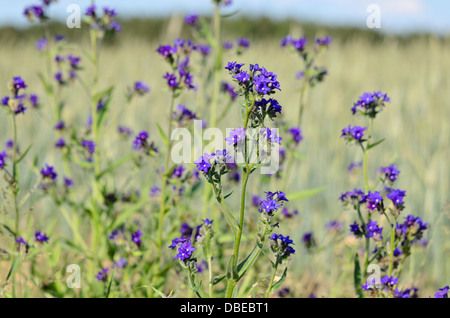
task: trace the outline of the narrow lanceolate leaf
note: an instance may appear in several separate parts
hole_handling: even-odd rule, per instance
[[[286,267],[282,275],[282,276],[277,282],[273,284],[271,288],[271,292],[273,292],[281,286],[285,280],[287,276],[287,267]]]
[[[45,77],[42,73],[38,73],[38,76],[41,81],[42,85],[43,85],[45,90],[47,94],[48,95],[49,95],[53,94],[53,90],[51,85],[49,85],[45,78]]]
[[[112,282],[113,282],[116,271],[116,268],[114,268],[114,271],[111,276],[108,286],[106,293],[105,298],[108,298],[110,294],[111,290]]]
[[[294,201],[303,200],[314,196],[318,194],[323,191],[324,191],[325,187],[319,187],[317,188],[309,189],[296,192],[287,193],[286,195],[286,199],[287,197],[289,201]]]
[[[257,244],[252,251],[242,262],[237,265],[237,269],[239,277],[240,278],[241,278],[252,268],[256,261],[261,251],[262,247]]]
[[[169,146],[169,142],[168,138],[161,127],[157,122],[156,124],[157,128],[162,139],[162,140],[166,146]]]
[[[150,286],[155,292],[156,293],[162,298],[167,298],[165,294],[154,287],[152,286]]]
[[[376,142],[372,144],[368,145],[367,150],[369,150],[373,148],[382,143],[385,139],[384,137],[383,139],[379,140]]]
[[[357,252],[355,255],[354,262],[354,283],[355,291],[359,298],[361,298],[363,297],[362,292],[362,277],[359,259]]]
[[[29,151],[31,149],[32,145],[31,143],[18,159],[16,159],[16,164],[20,163]]]

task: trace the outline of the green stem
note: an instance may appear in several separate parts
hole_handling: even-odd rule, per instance
[[[159,273],[162,252],[163,240],[163,229],[165,216],[166,204],[166,197],[167,181],[168,177],[167,174],[169,169],[170,159],[172,144],[171,136],[173,127],[172,119],[172,115],[174,107],[175,101],[175,92],[172,92],[172,95],[170,104],[169,121],[167,131],[167,137],[169,142],[165,161],[164,170],[162,176],[162,180],[160,202],[158,228],[157,253],[152,281],[152,285],[154,283],[157,277],[158,271]]]
[[[220,17],[219,5],[217,3],[214,9],[214,28],[215,46],[214,71],[213,94],[211,104],[210,120],[209,127],[215,127],[216,123],[216,117],[218,100],[220,91],[222,58],[222,52],[220,32],[221,32]]]
[[[21,245],[15,241],[20,237],[19,229],[20,217],[17,203],[18,187],[17,162],[16,163],[17,145],[17,133],[16,116],[13,112],[12,116],[13,118],[13,159],[12,157],[13,165],[12,178],[13,184],[11,185],[12,191],[14,208],[15,218],[15,230],[14,234],[15,234],[13,246],[13,253],[15,256],[12,263],[13,265],[18,257],[19,270],[14,270],[12,281],[12,289],[13,297],[16,298],[16,275],[18,271],[20,272],[20,253],[17,252],[17,247]]]
[[[92,130],[93,138],[97,148],[94,154],[94,165],[95,173],[97,176],[100,172],[99,141],[99,128],[101,128],[97,125],[98,119],[97,102],[94,98],[98,93],[99,71],[99,57],[98,38],[95,30],[91,30],[91,42],[93,53],[93,78],[91,102],[92,124]]]
[[[389,264],[388,275],[391,276],[392,274],[394,260],[395,238],[395,222],[393,223],[390,222],[389,219],[386,214],[385,214],[389,222],[390,225],[391,223],[391,233],[390,252],[390,257]]]
[[[276,260],[276,262],[274,266],[272,267],[274,268],[272,276],[266,292],[265,297],[266,298],[268,298],[270,294],[275,277],[277,271],[278,265],[278,260]]]
[[[213,290],[213,282],[212,265],[212,257],[208,257],[207,263],[208,261],[208,266],[209,284],[209,297],[212,298],[214,297]]]
[[[367,164],[368,150],[372,136],[373,122],[373,118],[370,119],[369,132],[367,146],[365,149],[363,147],[363,171],[364,175],[365,193],[367,194],[369,190],[368,175],[368,166]],[[367,271],[369,263],[370,243],[370,238],[366,237],[365,240],[365,257],[364,274],[363,276],[367,278]],[[371,219],[371,213],[369,213],[368,216],[368,223]]]

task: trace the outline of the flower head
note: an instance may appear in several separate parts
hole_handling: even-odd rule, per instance
[[[40,232],[42,231],[38,231],[36,232],[35,233],[35,237],[36,241],[38,241],[40,243],[48,243],[49,237],[45,236],[47,235],[43,233]]]
[[[359,114],[373,118],[375,118],[378,113],[385,107],[385,103],[390,102],[390,98],[385,94],[384,94],[379,91],[377,92],[364,92],[354,104],[351,110],[354,115]]]

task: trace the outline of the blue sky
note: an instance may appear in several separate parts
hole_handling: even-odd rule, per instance
[[[388,32],[403,33],[425,31],[441,34],[450,34],[450,1],[436,0],[233,0],[233,4],[223,11],[228,12],[238,11],[240,15],[249,16],[266,16],[276,20],[288,18],[331,25],[345,25],[366,28],[366,20],[371,13],[366,11],[371,3],[379,6],[380,10],[381,32]],[[173,14],[186,14],[191,13],[208,14],[212,13],[212,0],[96,0],[96,4],[101,7],[108,6],[115,9],[123,17],[150,17],[169,16]],[[0,25],[28,26],[22,11],[26,6],[40,2],[40,0],[0,0]],[[60,0],[51,7],[50,16],[64,21],[68,14],[65,9],[72,3],[80,5],[82,11],[90,4],[91,0]]]

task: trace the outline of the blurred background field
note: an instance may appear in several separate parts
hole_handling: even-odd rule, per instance
[[[276,22],[266,19],[226,19],[223,28],[223,39],[233,41],[238,37],[248,37],[251,47],[239,57],[233,54],[225,55],[223,60],[262,65],[278,75],[282,90],[277,96],[284,112],[284,119],[293,124],[297,115],[299,99],[298,89],[300,84],[295,75],[301,66],[299,58],[280,48],[279,42],[285,35],[306,36],[311,42],[315,36],[331,35],[333,41],[328,52],[320,57],[320,63],[328,69],[328,77],[311,91],[305,111],[302,129],[304,137],[299,149],[304,158],[297,161],[296,172],[288,192],[325,186],[324,191],[316,196],[288,205],[299,210],[299,215],[282,225],[294,240],[298,252],[289,267],[289,273],[285,285],[291,289],[293,297],[307,297],[311,292],[319,297],[352,296],[353,255],[357,246],[347,228],[356,218],[353,212],[345,211],[337,199],[341,193],[363,185],[362,175],[351,175],[346,169],[352,162],[363,160],[358,149],[346,146],[340,137],[341,129],[351,124],[364,124],[362,120],[351,115],[350,107],[364,91],[381,90],[389,95],[391,102],[375,121],[374,139],[387,139],[369,155],[369,178],[375,181],[377,168],[395,163],[401,172],[397,185],[407,192],[405,214],[417,215],[430,225],[426,236],[428,247],[415,249],[402,280],[407,285],[421,286],[419,295],[426,298],[450,282],[450,124],[450,38],[429,34],[405,35],[387,35],[364,29],[322,26],[292,21]],[[103,137],[104,149],[111,159],[130,149],[130,145],[114,138],[118,124],[128,125],[136,131],[147,129],[156,141],[159,136],[154,122],[165,122],[168,100],[163,77],[167,69],[155,51],[160,44],[170,44],[177,38],[189,38],[190,34],[180,15],[170,19],[122,21],[123,32],[103,47],[100,64],[101,86],[115,85],[112,113],[125,103],[124,92],[137,80],[145,80],[151,87],[151,93],[135,102],[114,120],[109,121]],[[30,158],[37,156],[39,167],[48,162],[60,168],[54,146],[53,122],[36,72],[44,72],[44,61],[35,48],[35,43],[42,35],[42,30],[37,27],[31,29],[4,28],[0,30],[0,83],[7,83],[14,76],[21,75],[27,82],[30,90],[42,97],[43,108],[21,118],[19,137],[21,149],[33,142]],[[73,125],[84,125],[91,105],[80,84],[62,93],[68,101],[64,111],[66,120]],[[60,216],[51,201],[32,198],[29,203],[35,213],[42,215],[42,225]],[[87,32],[82,29],[69,30],[59,23],[51,26],[53,32],[67,35],[68,41],[88,46]],[[155,166],[148,165],[140,172],[124,192],[138,187],[141,182],[156,181]],[[312,231],[321,250],[315,253],[308,253],[301,245],[302,234]],[[240,123],[238,102],[221,123],[221,128],[233,128]],[[26,187],[32,187],[38,176],[29,168],[25,168],[21,175]],[[334,219],[343,222],[343,230],[330,234],[325,225]],[[10,127],[2,119],[0,145],[9,140]],[[193,110],[197,109],[195,92],[183,96],[184,103]],[[128,171],[119,169],[116,177],[119,184]],[[89,78],[90,70],[88,66],[81,74],[81,78]],[[1,84],[0,95],[6,94],[6,86]],[[229,76],[224,69],[223,79],[229,81]],[[256,192],[255,184],[249,188]],[[61,219],[61,232],[65,222]]]

